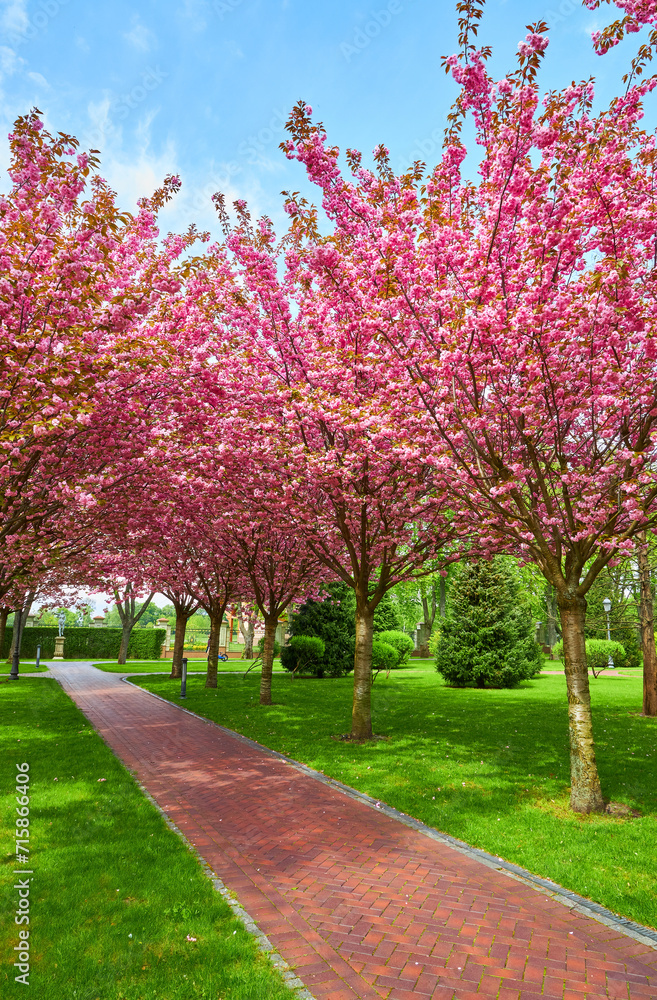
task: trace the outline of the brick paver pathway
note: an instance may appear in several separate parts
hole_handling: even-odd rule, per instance
[[[51,669],[100,733],[207,861],[318,1000],[433,998],[443,1000],[580,1000],[611,997],[638,1000],[657,997],[657,951],[441,843],[435,841],[220,729],[90,666],[66,664]]]

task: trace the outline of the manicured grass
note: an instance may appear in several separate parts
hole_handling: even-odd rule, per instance
[[[0,682],[2,785],[2,854],[5,869],[0,892],[4,915],[4,932],[0,938],[0,995],[4,1000],[30,995],[35,1000],[268,1000],[292,1000],[293,996],[205,876],[194,856],[188,851],[55,681],[36,678]],[[14,981],[14,949],[19,937],[13,917],[17,902],[15,867],[33,869],[29,930],[32,956],[29,990]],[[30,763],[30,864],[16,865],[14,836],[16,764]]]
[[[125,674],[146,672],[163,673],[170,673],[172,661],[158,660],[156,661],[129,661],[124,665],[119,665],[115,662],[94,662],[93,665],[104,671]],[[218,668],[218,673],[233,673],[243,675],[248,669],[251,661],[237,660],[219,661]],[[201,672],[205,674],[207,670],[207,662],[203,660],[188,660],[188,674]],[[278,673],[287,673],[280,665],[280,661],[275,659],[273,670]],[[258,678],[260,677],[259,668],[254,668]]]
[[[48,670],[48,666],[42,661],[37,669],[35,661],[25,661],[21,660],[19,664],[19,673],[26,673],[43,672]],[[11,672],[12,667],[11,663],[2,662],[0,665],[0,675],[5,675]]]
[[[119,665],[115,661],[109,662],[93,662],[94,666],[106,672],[126,674],[132,672],[143,672],[170,673],[171,669],[171,661],[164,660],[146,661],[134,661],[130,660],[125,664]],[[188,673],[201,671],[205,672],[207,668],[206,662],[202,660],[188,662]]]
[[[568,810],[569,763],[565,677],[543,676],[509,691],[446,688],[429,661],[412,660],[410,667],[377,678],[373,690],[374,730],[389,739],[358,745],[335,741],[331,737],[349,730],[353,679],[293,680],[288,677],[275,678],[273,707],[258,706],[258,678],[220,680],[217,690],[206,690],[198,677],[189,680],[185,707],[286,754],[454,836],[548,878],[641,923],[657,928],[657,720],[641,718],[641,678],[601,677],[591,682],[598,762],[605,797],[642,811],[639,818],[575,815]],[[165,679],[139,678],[134,683],[178,702],[175,683]]]

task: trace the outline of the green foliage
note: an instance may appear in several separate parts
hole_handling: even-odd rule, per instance
[[[291,638],[289,644],[282,648],[280,657],[282,666],[287,670],[299,673],[309,673],[319,677],[324,677],[324,664],[323,660],[325,649],[325,643],[321,638],[314,636],[295,635]]]
[[[441,627],[435,624],[428,642],[428,647],[431,654],[434,658],[437,654],[441,636]]]
[[[529,606],[524,599],[520,577],[511,560],[499,556],[490,561],[463,562],[458,568],[451,591],[446,615],[441,624],[441,634],[436,655],[436,666],[448,684],[459,687],[473,683],[478,687],[511,687],[540,673],[542,657],[534,637],[534,623]]]
[[[63,610],[65,617],[65,627],[92,626],[91,617],[93,610],[91,605],[86,604],[75,610],[60,607],[53,610],[46,608],[40,608],[35,615],[35,625],[40,626],[58,626],[58,616]],[[10,621],[13,625],[13,614]]]
[[[187,631],[193,631],[197,630],[209,633],[210,627],[210,619],[206,612],[200,609],[189,618],[187,624]],[[173,624],[175,625],[175,619]]]
[[[161,650],[166,634],[165,629],[157,629],[151,628],[139,630],[135,628],[131,634],[128,649],[128,658],[141,660],[158,659],[161,654]]]
[[[388,592],[382,598],[374,611],[373,626],[374,635],[387,631],[402,631],[402,619],[391,594]]]
[[[291,637],[299,635],[314,636],[322,639],[325,645],[323,660],[323,667],[325,675],[336,677],[350,672],[354,665],[355,609],[355,597],[353,591],[346,584],[330,584],[327,588],[327,598],[322,601],[308,600],[290,615],[288,631]]]
[[[585,639],[587,667],[595,672],[607,667],[609,658],[611,655],[615,666],[624,665],[626,660],[626,652],[622,644],[614,640],[609,641],[605,639]],[[563,660],[563,641],[561,640],[553,647],[555,654]]]
[[[262,636],[256,646],[257,651],[256,655],[262,657],[264,652],[264,636]],[[273,651],[274,658],[278,657],[281,651],[281,647],[279,642],[274,638]]]
[[[397,661],[394,666],[400,666],[408,663],[412,652],[414,648],[413,640],[406,633],[396,630],[380,632],[375,638],[391,646],[396,650],[397,656]]]
[[[624,649],[623,658],[616,663],[616,656],[614,660],[616,665],[627,667],[641,667],[642,658],[637,610],[635,602],[627,597],[627,582],[621,573],[622,565],[601,573],[592,586],[587,596],[587,607],[585,631],[586,639],[607,640],[607,617],[603,604],[605,598],[610,599],[612,605],[609,618],[611,640],[620,643]]]
[[[387,642],[383,641],[380,637],[375,635],[372,648],[372,669],[374,672],[383,671],[387,672],[395,668],[398,664],[398,652],[396,648]]]
[[[401,621],[401,627],[408,631],[413,631],[418,623],[422,618],[422,610],[418,580],[411,580],[398,583],[389,591],[390,599],[394,605]]]
[[[122,632],[120,628],[64,627],[64,655],[66,659],[114,658],[118,657]],[[53,658],[58,628],[53,626],[34,626],[25,628],[22,641],[21,656],[28,659],[35,657],[37,645],[41,645],[41,655],[43,659]],[[128,659],[158,659],[166,633],[164,629],[132,630],[128,651]],[[11,643],[11,630],[5,630],[1,656],[5,659],[8,655]]]
[[[159,617],[169,617],[162,613],[162,609],[151,602],[143,613],[141,617],[136,623],[135,628],[149,628],[153,626]],[[108,627],[121,627],[121,622],[117,607],[114,604],[105,617],[105,622]],[[138,613],[143,606],[143,602],[136,602],[136,613]],[[175,624],[175,613],[174,611],[173,621]]]

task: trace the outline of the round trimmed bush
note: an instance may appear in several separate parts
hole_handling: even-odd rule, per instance
[[[321,638],[314,636],[296,635],[291,638],[288,645],[281,650],[281,664],[286,670],[302,673],[310,673],[320,677],[324,677],[324,663],[325,643]]]
[[[376,636],[373,638],[372,657],[372,671],[388,671],[396,667],[398,663],[398,654],[396,648]]]
[[[398,630],[389,630],[377,634],[375,638],[388,644],[396,650],[398,656],[396,666],[401,666],[409,662],[411,654],[414,648],[414,643],[410,636],[403,632]]]

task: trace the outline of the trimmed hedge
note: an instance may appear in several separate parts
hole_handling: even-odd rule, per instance
[[[122,632],[121,628],[67,627],[64,631],[64,655],[66,659],[89,659],[94,658],[109,659],[118,657]],[[128,658],[139,660],[159,659],[166,634],[165,629],[132,629],[128,651]],[[26,659],[33,659],[36,655],[37,645],[41,645],[41,656],[45,659],[53,658],[55,642],[58,632],[58,626],[34,626],[24,628],[21,656]],[[12,635],[12,628],[6,628],[0,658],[7,659],[11,645]]]

